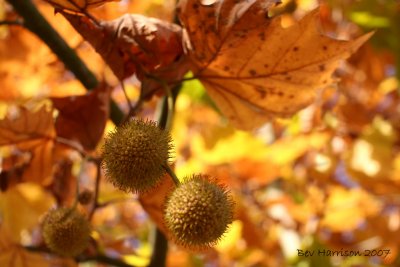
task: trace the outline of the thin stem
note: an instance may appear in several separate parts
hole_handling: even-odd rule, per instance
[[[175,104],[175,100],[173,95],[172,94],[171,90],[168,90],[167,93],[167,104],[168,114],[165,129],[169,131],[171,129],[172,125],[174,110]]]
[[[163,167],[170,176],[174,182],[176,186],[180,185],[180,182],[178,178],[174,172],[170,167],[168,164],[164,164],[166,165],[163,165]]]
[[[58,136],[56,137],[55,137],[54,141],[61,144],[65,145],[75,150],[83,157],[90,157],[81,147],[77,142],[71,140]]]
[[[96,162],[97,170],[95,184],[94,199],[94,203],[92,208],[88,216],[89,220],[91,220],[97,208],[101,206],[99,205],[98,201],[98,198],[100,190],[101,172],[101,164],[100,162]]]
[[[163,233],[157,228],[156,228],[155,232],[154,251],[152,255],[150,263],[147,267],[162,267],[166,266],[166,262],[168,247],[168,241]]]
[[[174,103],[177,95],[179,91],[180,86],[174,88],[171,93],[166,83],[157,79],[166,90],[166,92],[170,96],[162,98],[162,104],[160,110],[160,114],[158,118],[158,124],[161,129],[169,130],[171,126],[172,117],[174,109]],[[153,251],[150,263],[147,267],[164,267],[166,264],[166,257],[168,249],[168,241],[164,234],[159,228],[155,227],[154,231],[155,235],[155,238],[153,246]],[[166,163],[163,167],[171,176],[175,183],[179,182],[179,180],[174,173]]]
[[[77,178],[76,185],[76,193],[74,202],[72,206],[72,208],[74,211],[77,207],[79,202],[79,181]]]
[[[22,20],[1,20],[0,22],[0,26],[24,26],[24,24]]]
[[[101,208],[111,205],[115,204],[120,203],[131,201],[137,201],[137,198],[116,198],[102,203],[98,203],[97,208]]]
[[[121,87],[125,97],[128,105],[129,107],[129,113],[131,113],[131,110],[134,108],[127,93],[124,82],[122,81],[120,81]]]

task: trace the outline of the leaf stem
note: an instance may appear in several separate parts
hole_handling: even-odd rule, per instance
[[[91,220],[97,208],[98,208],[101,206],[98,201],[99,194],[100,190],[101,172],[101,164],[98,160],[98,162],[95,162],[97,169],[95,184],[94,199],[94,203],[92,208],[90,211],[88,216],[89,220]]]
[[[155,232],[154,251],[152,255],[150,263],[147,267],[162,267],[166,266],[166,262],[168,247],[168,242],[166,238],[162,232],[156,227]]]
[[[62,144],[71,148],[72,149],[76,150],[82,157],[90,157],[82,148],[79,143],[75,142],[76,141],[71,140],[58,136],[56,136],[54,140],[56,142],[60,144]]]
[[[165,82],[159,79],[155,79],[160,82],[162,86],[166,89],[168,96],[164,96],[161,103],[160,112],[158,119],[158,124],[161,129],[170,130],[173,113],[175,104],[175,100],[179,92],[180,85],[173,88],[171,92]],[[164,234],[159,228],[155,227],[154,231],[155,233],[155,238],[153,246],[153,251],[150,263],[147,267],[162,267],[166,266],[166,259],[168,248],[168,241]],[[179,180],[171,169],[167,163],[163,167],[171,176],[175,183],[180,181]]]
[[[172,179],[174,183],[176,186],[180,185],[180,182],[174,171],[172,170],[168,164],[164,164],[166,165],[163,165],[163,167]]]
[[[0,22],[0,26],[24,26],[24,24],[22,20],[1,20]]]

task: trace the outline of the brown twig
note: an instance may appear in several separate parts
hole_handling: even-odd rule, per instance
[[[97,169],[96,177],[95,182],[94,200],[92,209],[90,211],[88,217],[89,220],[91,220],[97,208],[98,208],[101,206],[98,201],[99,194],[100,190],[101,174],[101,163],[102,162],[99,161],[95,162]]]
[[[24,22],[21,20],[1,20],[0,22],[0,26],[22,26],[22,27],[24,26]]]

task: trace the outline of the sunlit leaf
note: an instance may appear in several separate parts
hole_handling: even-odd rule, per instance
[[[91,150],[95,149],[97,144],[103,135],[104,130],[109,113],[109,108],[110,90],[104,85],[82,96],[74,96],[59,98],[51,98],[54,106],[60,113],[57,118],[55,126],[56,127],[57,135],[64,138],[77,141],[86,149]]]
[[[334,231],[350,231],[354,230],[362,224],[366,219],[369,216],[377,215],[381,209],[381,205],[378,200],[363,190],[361,189],[355,189],[347,190],[341,187],[333,187],[327,200],[325,211],[325,215],[321,222],[322,225]]]
[[[197,0],[180,1],[180,19],[187,32],[190,43],[188,47],[194,75],[200,79],[213,99],[224,114],[239,128],[250,129],[260,126],[270,119],[276,116],[289,116],[308,105],[314,101],[317,90],[333,82],[331,75],[338,65],[340,60],[346,58],[367,40],[372,34],[365,35],[353,41],[342,41],[333,39],[323,35],[318,27],[318,10],[313,11],[297,23],[288,28],[282,28],[280,17],[272,18],[268,17],[268,8],[274,6],[278,1],[271,0],[267,1],[262,0],[239,2],[233,0],[227,1],[214,1],[210,4],[204,4]]]
[[[54,203],[54,200],[49,193],[45,192],[43,188],[38,185],[30,183],[22,183],[10,189],[3,193],[0,193],[0,212],[2,219],[2,227],[8,231],[10,238],[16,242],[20,240],[22,230],[31,230],[34,226],[38,225],[39,219]]]

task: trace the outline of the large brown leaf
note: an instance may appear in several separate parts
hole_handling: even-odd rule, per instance
[[[336,40],[323,35],[319,30],[319,10],[314,10],[297,23],[288,28],[282,28],[280,17],[272,18],[268,17],[268,9],[280,1],[272,0],[254,0],[250,1],[222,0],[211,1],[189,0],[181,0],[179,8],[179,15],[188,37],[187,48],[195,76],[201,80],[210,95],[224,114],[230,119],[235,126],[245,129],[251,129],[259,126],[275,116],[289,116],[310,104],[314,99],[318,89],[334,81],[331,77],[340,60],[348,57],[372,35],[368,34],[351,41]],[[201,4],[205,2],[212,4]]]
[[[22,180],[35,182],[43,184],[50,184],[52,177],[52,166],[54,142],[55,133],[53,116],[52,115],[53,111],[45,106],[43,106],[36,111],[32,111],[24,107],[20,107],[14,110],[14,112],[7,117],[0,121],[0,146],[15,145],[18,149],[31,155],[29,164],[24,171]]]
[[[53,103],[55,108],[59,110],[59,115],[57,118],[55,126],[56,126],[57,135],[61,137],[79,142],[86,150],[94,150],[96,147],[103,134],[109,112],[110,89],[103,85],[93,91],[81,96],[73,96],[58,98],[52,98]]]
[[[171,81],[180,80],[187,71],[188,67],[184,56],[182,44],[182,30],[180,26],[164,21],[135,14],[127,14],[119,18],[112,21],[102,21],[99,26],[87,18],[67,13],[63,14],[84,39],[90,43],[110,67],[115,75],[122,80],[134,74],[146,85],[146,93],[161,88],[160,83],[154,84],[157,80],[162,80],[167,83]]]

